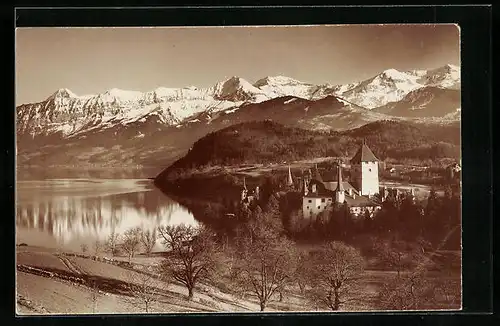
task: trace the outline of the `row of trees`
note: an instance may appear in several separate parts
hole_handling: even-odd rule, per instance
[[[338,239],[325,239],[313,249],[304,249],[289,237],[290,233],[283,223],[279,202],[272,194],[263,210],[258,204],[250,208],[230,234],[204,226],[162,226],[153,231],[142,231],[136,228],[126,232],[120,237],[111,234],[106,245],[108,249],[116,248],[113,239],[121,239],[121,248],[130,258],[143,240],[153,245],[160,239],[165,249],[162,261],[156,270],[155,276],[142,275],[145,279],[138,282],[131,289],[132,297],[142,301],[148,311],[150,303],[161,297],[156,289],[160,287],[158,280],[180,283],[186,287],[188,299],[192,299],[196,288],[202,283],[220,287],[222,282],[232,293],[256,298],[263,312],[273,300],[281,301],[288,292],[299,292],[316,307],[337,310],[350,303],[363,300],[363,288],[366,263],[362,251]],[[374,252],[384,267],[397,273],[395,277],[387,279],[379,292],[377,304],[384,309],[420,309],[437,298],[437,290],[451,302],[459,302],[460,295],[456,284],[450,284],[448,279],[430,282],[426,275],[431,266],[428,256],[433,254],[432,244],[411,242],[395,235],[391,238],[379,236],[371,239]],[[153,247],[142,243],[145,251]]]
[[[257,299],[261,311],[264,311],[270,302],[275,299],[282,300],[287,291],[298,286],[303,294],[319,307],[337,310],[350,299],[350,293],[363,273],[364,261],[359,251],[352,247],[340,242],[329,242],[313,251],[300,250],[296,243],[288,238],[276,211],[269,208],[264,211],[257,209],[252,217],[239,227],[231,243],[220,243],[212,230],[205,227],[173,226],[161,227],[158,232],[169,252],[162,265],[162,275],[170,275],[172,279],[186,286],[188,293],[188,298],[192,298],[195,287],[202,281],[214,285],[221,279],[227,280],[226,286],[233,292],[242,296],[249,295]]]
[[[113,231],[104,242],[98,240],[94,241],[91,249],[94,255],[97,256],[104,251],[110,253],[113,257],[118,255],[121,253],[125,253],[130,262],[133,257],[141,250],[148,255],[151,254],[157,242],[158,237],[156,228],[148,229],[144,229],[139,227],[135,227],[128,230],[122,234],[117,233]],[[84,253],[89,251],[88,244],[82,244],[81,249]]]
[[[233,240],[225,244],[217,238],[212,230],[203,227],[197,228],[181,226],[162,227],[160,233],[163,242],[170,250],[161,267],[161,273],[184,285],[188,291],[188,298],[192,298],[195,289],[200,282],[217,286],[222,280],[232,293],[256,298],[262,312],[266,309],[271,301],[281,301],[288,292],[298,292],[316,307],[337,310],[351,303],[365,301],[364,287],[366,260],[359,249],[340,241],[326,241],[311,249],[305,249],[287,237],[283,226],[272,210],[258,210],[239,228]],[[426,251],[426,243],[416,244],[396,237],[390,240],[381,238],[373,240],[373,249],[384,267],[397,273],[395,277],[388,275],[378,293],[377,302],[378,308],[400,310],[409,309],[436,308],[439,300],[445,304],[459,304],[460,293],[459,284],[451,278],[429,278],[428,273],[435,265],[431,260],[434,250]],[[446,296],[444,300],[440,296]]]

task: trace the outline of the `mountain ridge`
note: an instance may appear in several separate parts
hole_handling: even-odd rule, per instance
[[[147,92],[129,91],[113,88],[100,94],[79,96],[70,90],[63,88],[56,91],[44,101],[32,104],[22,104],[17,107],[17,144],[19,164],[32,165],[77,164],[113,164],[119,161],[123,164],[160,164],[182,154],[192,143],[206,134],[234,124],[257,120],[270,120],[292,127],[315,130],[344,130],[351,129],[380,120],[408,121],[441,126],[447,126],[460,120],[460,90],[455,88],[459,83],[456,66],[446,66],[435,69],[401,72],[389,69],[365,81],[337,86],[329,84],[316,85],[305,83],[286,76],[264,77],[253,84],[236,75],[205,89],[193,86],[178,88],[159,87]],[[420,81],[427,83],[405,93],[399,101],[391,102],[391,92],[397,92],[394,85]],[[372,108],[363,105],[363,99],[370,97],[370,92],[384,98],[385,105]],[[410,76],[409,82],[404,80],[396,82],[400,77]],[[371,88],[366,86],[374,80],[380,81]],[[416,105],[422,106],[422,110],[413,110]]]

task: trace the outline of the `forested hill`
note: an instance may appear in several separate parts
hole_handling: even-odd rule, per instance
[[[403,159],[434,160],[447,157],[452,158],[458,158],[460,154],[460,125],[429,125],[391,121],[377,121],[358,128],[340,132],[332,131],[314,131],[284,126],[278,123],[268,120],[262,121],[240,123],[208,134],[194,143],[192,147],[186,155],[172,164],[163,172],[178,171],[206,166],[260,163],[267,163],[336,156],[351,157],[364,139],[379,159],[393,158],[399,160]]]

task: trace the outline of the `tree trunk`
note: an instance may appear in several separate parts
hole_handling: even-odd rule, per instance
[[[149,311],[148,306],[148,302],[145,302],[145,310],[147,314]]]
[[[279,302],[282,302],[283,300],[283,296],[282,292],[279,292]]]
[[[264,302],[260,302],[260,311],[264,311],[265,309],[265,303]]]
[[[194,293],[193,290],[194,290],[193,287],[188,287],[188,300],[192,300],[193,298]]]
[[[338,311],[340,307],[340,295],[338,291],[338,288],[335,288],[334,291],[334,303],[333,310]]]

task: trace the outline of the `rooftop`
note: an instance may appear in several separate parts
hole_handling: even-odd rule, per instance
[[[373,153],[369,147],[364,143],[359,149],[350,162],[352,164],[359,164],[362,162],[367,162],[380,161]]]

